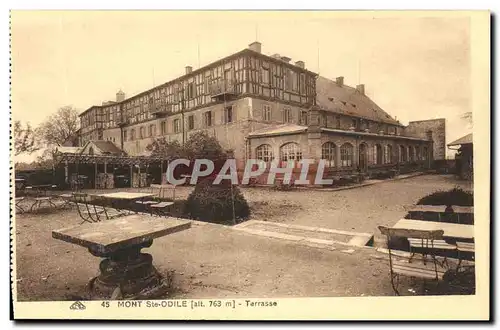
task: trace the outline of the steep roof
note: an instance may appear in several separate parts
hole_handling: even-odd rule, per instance
[[[318,76],[316,83],[316,90],[317,94],[316,98],[317,104],[322,109],[337,113],[359,117],[370,120],[401,126],[401,124],[393,118],[368,97],[352,87],[343,84],[339,86],[336,82],[324,77]]]
[[[88,145],[92,144],[97,148],[104,154],[119,155],[123,154],[124,152],[112,142],[111,141],[91,140],[93,141],[89,141],[80,149],[80,153],[82,153],[86,150]]]
[[[113,142],[109,141],[92,141],[96,147],[97,146],[100,149],[102,153],[119,154],[123,153],[122,152],[122,150],[116,146]]]
[[[473,134],[471,133],[458,139],[448,144],[448,146],[452,146],[468,144],[472,144],[473,142]]]

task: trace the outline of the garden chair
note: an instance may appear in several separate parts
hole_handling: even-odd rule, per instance
[[[390,228],[383,226],[378,226],[380,232],[387,237],[387,242],[389,253],[390,279],[392,287],[397,296],[400,294],[398,290],[400,276],[405,276],[415,278],[419,278],[424,280],[424,286],[426,280],[435,280],[437,286],[442,279],[445,273],[448,269],[443,266],[436,258],[434,244],[434,240],[442,240],[444,232],[443,230],[417,230]],[[422,258],[415,258],[414,252],[407,258],[400,256],[401,260],[396,260],[391,251],[391,240],[396,237],[411,239],[418,239],[424,242],[426,249],[423,249]]]
[[[168,215],[169,211],[171,207],[175,202],[175,193],[176,185],[151,185],[158,189],[159,189],[158,196],[158,203],[151,204],[149,205],[152,215],[157,215],[161,216],[164,215]],[[165,196],[167,191],[171,191],[172,195],[171,200],[173,201],[165,201]]]
[[[77,207],[77,211],[82,220],[81,225],[85,222],[93,223],[118,217],[126,215],[126,214],[117,210],[107,209],[103,206],[94,204],[100,201],[99,199],[84,193],[72,193],[73,201]]]
[[[152,184],[148,187],[147,192],[153,194],[152,200],[139,200],[135,202],[138,204],[145,205],[146,207],[155,204],[159,203],[161,200],[161,189],[162,191],[161,185],[153,184]],[[143,190],[138,191],[143,193]]]
[[[55,210],[57,207],[55,203],[54,205],[53,198],[54,197],[48,196],[44,196],[40,197],[36,197],[34,198],[34,202],[31,207],[29,212],[33,212],[36,205],[36,208],[40,208],[44,202],[45,203],[49,205],[49,206],[54,208]]]
[[[16,197],[15,200],[15,204],[16,212],[22,213],[26,212],[21,204],[25,199],[25,197]]]

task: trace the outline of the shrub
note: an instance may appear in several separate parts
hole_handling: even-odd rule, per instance
[[[463,206],[473,206],[473,193],[465,191],[460,188],[455,188],[448,191],[438,191],[424,197],[420,199],[417,203],[419,205],[444,205],[448,206],[452,205]]]
[[[250,209],[247,202],[238,187],[233,185],[231,190],[231,185],[230,181],[226,180],[217,185],[213,184],[214,177],[207,177],[197,184],[194,190],[189,196],[186,202],[185,209],[185,213],[191,218],[207,222],[233,224],[241,221],[250,215]],[[234,202],[234,216],[233,213],[233,200]]]

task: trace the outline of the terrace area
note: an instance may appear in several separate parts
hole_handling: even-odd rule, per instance
[[[156,239],[146,251],[154,256],[153,262],[160,273],[174,272],[173,285],[167,298],[285,297],[358,296],[393,296],[389,277],[388,255],[377,252],[376,248],[335,244],[326,248],[318,242],[325,238],[316,231],[305,240],[281,239],[281,235],[258,235],[241,229],[241,225],[229,226],[193,221],[191,228],[167,237]],[[282,225],[279,234],[294,235],[293,227],[322,228],[328,239],[328,230],[372,234],[374,247],[384,247],[384,240],[377,229],[379,225],[393,226],[418,199],[437,190],[446,190],[459,186],[465,190],[472,190],[470,183],[463,183],[448,175],[425,175],[407,179],[383,182],[368,186],[337,191],[302,189],[290,191],[277,191],[270,188],[241,188],[252,210],[250,221],[261,224],[265,222]],[[20,214],[16,215],[17,287],[18,300],[72,300],[81,296],[89,279],[95,276],[98,260],[84,249],[52,238],[51,231],[61,228],[75,226],[80,223],[75,209],[62,210]],[[177,198],[186,199],[193,187],[177,187]],[[139,191],[131,187],[112,191]],[[414,284],[408,281],[403,283],[410,291]]]

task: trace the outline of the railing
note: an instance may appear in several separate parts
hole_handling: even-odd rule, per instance
[[[235,94],[237,93],[235,83],[235,81],[231,79],[223,79],[225,80],[221,80],[214,82],[212,82],[209,86],[209,92],[212,96],[224,94]]]
[[[161,104],[154,106],[150,107],[150,112],[153,114],[170,114],[172,111],[172,105],[170,104]]]

